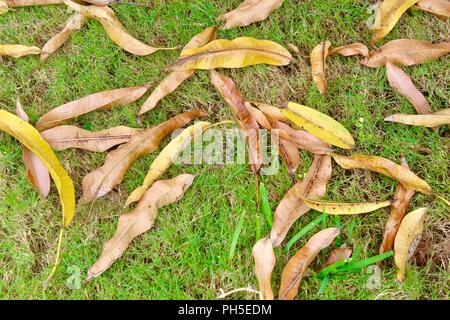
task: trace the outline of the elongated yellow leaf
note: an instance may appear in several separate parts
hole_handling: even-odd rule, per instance
[[[211,126],[211,123],[204,121],[195,124],[187,128],[167,145],[161,152],[151,165],[142,185],[134,190],[128,198],[125,205],[127,206],[132,203],[140,200],[145,191],[168,169],[179,154],[191,141],[197,135],[202,133],[207,127]]]
[[[435,127],[447,124],[450,124],[450,112],[447,114],[441,112],[441,114],[437,113],[429,114],[417,115],[399,114],[395,114],[387,117],[383,120],[390,122],[394,122],[414,126]],[[450,108],[445,110],[450,111]]]
[[[0,45],[0,56],[9,56],[15,58],[17,58],[28,55],[37,55],[41,53],[41,49],[37,47],[33,46],[31,47],[20,45]]]
[[[379,7],[375,18],[374,33],[372,39],[373,44],[386,36],[394,27],[404,12],[420,0],[384,0]]]
[[[424,208],[420,208],[411,212],[404,217],[401,223],[396,236],[394,244],[394,257],[395,263],[398,269],[397,278],[399,281],[403,281],[405,277],[405,273],[406,265],[408,258],[409,252],[411,245],[416,238],[423,232],[423,224],[425,216],[429,209],[425,207]]]
[[[75,197],[73,184],[71,179],[64,168],[62,166],[46,141],[41,136],[38,131],[29,124],[18,117],[4,110],[0,110],[0,129],[19,140],[23,145],[34,153],[45,164],[51,175],[59,192],[62,206],[63,216],[63,226],[68,226],[72,220],[75,210]]]
[[[197,69],[234,68],[240,68],[257,64],[286,65],[290,63],[292,57],[288,50],[282,46],[272,41],[266,40],[260,40],[248,37],[242,37],[232,40],[221,39],[213,41],[202,47],[189,49],[185,51],[183,57],[178,60],[174,63],[166,67],[166,69],[178,71]]]
[[[281,111],[286,117],[296,125],[304,129],[324,141],[336,146],[346,149],[352,148],[355,144],[352,136],[340,123],[328,116],[314,109],[291,102],[288,103],[288,108]]]
[[[426,194],[431,194],[432,192],[431,188],[428,183],[418,177],[418,176],[408,169],[385,158],[376,156],[356,155],[348,157],[334,153],[329,153],[341,167],[345,169],[363,169],[368,170],[382,174],[398,181],[406,188],[419,191]]]
[[[321,212],[334,215],[351,215],[371,212],[381,208],[386,207],[391,205],[391,200],[385,201],[374,202],[356,203],[338,202],[326,201],[317,201],[305,198],[300,196],[306,205],[312,209]]]

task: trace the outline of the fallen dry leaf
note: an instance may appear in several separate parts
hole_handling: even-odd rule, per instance
[[[158,48],[152,47],[131,36],[125,29],[125,28],[116,16],[113,10],[106,6],[94,6],[96,5],[87,6],[81,5],[69,0],[64,0],[64,3],[70,8],[88,17],[93,18],[99,22],[100,22],[110,38],[114,42],[126,51],[139,56],[144,56],[149,55],[159,50],[164,50],[173,49],[175,48]]]
[[[330,48],[328,55],[337,54],[347,57],[349,56],[360,55],[366,57],[370,56],[369,55],[369,50],[365,44],[361,43],[354,43],[350,44],[334,48]]]
[[[262,300],[273,300],[274,296],[272,289],[271,282],[271,275],[276,263],[276,258],[273,250],[272,243],[269,237],[265,237],[256,242],[254,246],[252,251],[253,257],[255,261],[255,274],[258,280]]]
[[[145,192],[161,175],[165,173],[170,166],[171,166],[178,156],[192,140],[199,137],[203,132],[205,130],[212,125],[210,122],[202,121],[203,122],[198,122],[191,126],[185,129],[166,146],[155,159],[152,163],[142,185],[133,190],[133,191],[127,199],[125,206],[140,200],[142,196]]]
[[[414,126],[436,127],[447,124],[450,124],[450,109],[446,109],[432,114],[420,115],[396,114],[387,117],[383,120],[390,122],[394,122]]]
[[[169,180],[162,180],[158,181],[145,193],[135,209],[129,213],[120,216],[116,231],[112,238],[105,243],[100,257],[91,267],[88,271],[87,281],[98,276],[107,270],[116,260],[120,258],[133,239],[147,231],[153,226],[157,216],[158,209],[179,200],[194,181],[195,175],[183,174]]]
[[[352,136],[340,123],[328,116],[314,109],[291,102],[288,103],[288,108],[281,111],[289,120],[299,127],[303,128],[310,133],[322,140],[336,146],[347,149],[352,148],[355,144]]]
[[[131,140],[108,154],[105,159],[103,166],[93,171],[84,177],[82,184],[83,188],[83,194],[80,203],[85,203],[96,199],[103,196],[109,192],[117,185],[122,182],[126,172],[133,162],[140,157],[144,155],[155,151],[158,147],[162,139],[173,131],[183,127],[193,119],[206,114],[199,110],[182,113],[154,127],[142,131],[132,136]]]
[[[274,213],[274,218],[270,236],[274,247],[279,246],[284,239],[287,233],[296,220],[303,215],[307,213],[310,209],[303,201],[300,196],[303,196],[312,199],[319,199],[325,194],[327,182],[331,177],[332,170],[331,157],[327,155],[315,155],[314,160],[305,177],[299,182],[294,185],[286,194],[280,202]]]
[[[399,67],[392,63],[388,61],[386,64],[386,69],[388,81],[392,88],[405,97],[409,100],[419,114],[427,114],[431,113],[431,108],[422,93],[416,88],[411,80],[407,74]]]
[[[383,0],[378,8],[376,12],[373,37],[372,38],[372,43],[375,43],[385,37],[394,27],[402,15],[407,10],[420,0]]]
[[[42,137],[48,142],[53,149],[58,151],[65,150],[69,148],[77,148],[95,152],[103,152],[119,144],[127,143],[133,135],[143,130],[141,129],[131,128],[123,126],[119,126],[96,132],[90,131],[74,126],[63,125],[41,132]]]
[[[226,76],[222,75],[213,69],[211,72],[211,82],[234,112],[238,120],[239,125],[243,131],[248,146],[249,164],[254,173],[258,173],[262,164],[262,155],[260,139],[260,133],[258,124],[255,119],[245,105],[245,100],[241,95],[232,79]]]
[[[33,46],[31,47],[20,45],[0,45],[0,56],[9,56],[15,58],[17,58],[28,55],[37,55],[41,53],[41,49],[37,47]]]
[[[423,224],[425,216],[428,211],[428,208],[420,208],[407,214],[403,219],[398,230],[397,234],[395,238],[394,247],[394,257],[395,263],[398,269],[397,278],[399,281],[403,281],[405,277],[405,273],[406,265],[408,259],[408,255],[411,245],[416,238],[422,234],[423,230]]]
[[[218,21],[224,21],[226,22],[222,29],[229,29],[235,27],[246,26],[252,23],[264,20],[274,11],[280,7],[283,4],[284,0],[245,0],[235,9],[222,15],[217,18]]]
[[[350,156],[348,157],[334,153],[329,153],[341,167],[345,169],[363,169],[379,173],[389,177],[398,181],[404,186],[409,189],[412,189],[427,194],[431,194],[432,190],[428,183],[418,177],[418,176],[408,169],[385,158],[376,156],[356,155]]]
[[[20,7],[29,6],[40,5],[63,4],[63,0],[6,0],[4,1],[10,8],[15,7]]]
[[[36,124],[36,128],[40,131],[54,127],[65,121],[73,118],[99,109],[106,110],[116,107],[129,104],[137,100],[147,91],[151,84],[149,83],[144,84],[144,85],[105,91],[89,95],[80,99],[73,101],[67,103],[55,108],[41,117]]]
[[[190,70],[186,71],[173,71],[165,78],[161,82],[153,91],[139,111],[139,116],[147,112],[152,109],[165,97],[171,93],[180,85],[194,74],[196,70]],[[200,33],[194,36],[186,45],[183,49],[180,56],[183,56],[183,52],[191,48],[194,48],[205,45],[215,38],[216,34],[216,27],[209,27],[204,30]]]
[[[243,37],[232,40],[221,39],[213,41],[202,47],[189,49],[184,52],[185,55],[172,64],[166,67],[166,69],[176,71],[183,71],[197,69],[234,68],[241,68],[252,65],[259,64],[267,64],[280,66],[290,64],[292,57],[288,50],[276,43],[268,40],[260,40],[248,37]]]
[[[326,68],[327,70],[326,61],[329,53],[329,49],[331,46],[331,41],[324,41],[319,44],[312,49],[310,56],[311,66],[313,79],[320,93],[324,95],[326,91]]]
[[[42,49],[40,59],[42,63],[53,53],[67,41],[71,35],[82,27],[85,23],[87,19],[83,14],[77,13],[70,18],[61,32],[56,35],[47,42]]]
[[[388,61],[399,66],[410,66],[423,63],[432,60],[436,59],[449,53],[450,51],[450,42],[443,42],[434,44],[430,42],[420,40],[408,39],[398,39],[389,42],[382,46],[378,49],[370,52],[369,57],[361,62],[365,66],[374,68],[384,66]]]
[[[444,20],[449,18],[450,16],[450,1],[446,0],[420,0],[416,5],[419,9],[433,14]]]
[[[350,215],[366,213],[374,211],[392,204],[392,201],[365,202],[361,203],[336,202],[332,201],[317,201],[305,198],[301,196],[302,199],[307,206],[317,211],[329,214],[336,215]]]
[[[383,240],[380,246],[379,253],[381,254],[391,250],[394,242],[394,240],[401,222],[406,213],[411,199],[415,192],[414,190],[408,189],[404,187],[401,183],[398,183],[394,199],[395,199],[391,207],[391,211],[385,226],[383,237]],[[401,165],[407,169],[409,168],[404,157],[402,157],[401,161]]]
[[[28,178],[31,183],[45,199],[48,195],[50,190],[50,176],[48,171],[44,163],[31,151],[22,144],[23,158]],[[20,119],[26,122],[30,122],[28,116],[24,110],[19,100],[17,98],[16,105],[16,114]]]
[[[279,293],[279,300],[293,300],[297,294],[300,282],[308,267],[321,250],[329,246],[334,239],[339,235],[339,229],[335,228],[327,228],[317,233],[309,239],[305,246],[300,249],[288,262],[281,274],[281,283]]]
[[[282,108],[263,103],[257,102],[252,101],[251,104],[256,107],[260,110],[266,115],[270,117],[279,121],[286,122],[288,121],[288,118],[281,112]]]
[[[279,134],[274,131],[271,131],[272,141],[276,141],[278,138],[278,152],[286,166],[288,172],[295,180],[296,172],[301,162],[300,154],[297,145],[288,140],[279,137]]]

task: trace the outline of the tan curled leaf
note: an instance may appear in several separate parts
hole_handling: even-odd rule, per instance
[[[398,183],[393,203],[391,207],[391,211],[387,221],[384,229],[383,240],[380,246],[379,253],[381,254],[386,252],[392,249],[394,242],[394,240],[401,222],[405,215],[411,199],[415,192],[414,190],[408,189],[404,187],[401,183]],[[403,156],[401,160],[401,165],[409,170],[408,164]]]
[[[91,267],[88,271],[88,280],[98,276],[108,269],[117,259],[119,259],[131,243],[133,239],[147,231],[153,226],[157,216],[158,209],[171,203],[178,201],[193,182],[195,175],[183,174],[169,180],[162,180],[158,181],[145,193],[135,209],[129,213],[120,216],[116,231],[112,238],[105,243],[100,257]]]
[[[222,15],[217,18],[218,21],[224,21],[226,22],[222,29],[229,29],[235,27],[246,26],[252,23],[262,21],[266,19],[271,13],[277,9],[283,4],[284,0],[245,0],[235,9]]]
[[[185,55],[172,64],[166,67],[166,69],[176,71],[181,71],[197,69],[204,69],[206,70],[218,68],[241,68],[252,65],[261,64],[267,64],[280,66],[290,64],[292,57],[288,50],[273,41],[256,39],[248,37],[241,37],[233,40],[220,39],[213,41],[202,47],[189,49],[184,52]]]
[[[322,269],[335,263],[340,261],[349,259],[350,258],[352,254],[352,250],[350,248],[344,247],[339,247],[341,248],[337,248],[332,251],[331,252],[324,263],[319,269],[318,271],[322,270]]]
[[[330,48],[329,53],[329,55],[336,54],[338,54],[346,57],[350,56],[359,55],[366,57],[370,56],[369,55],[369,50],[365,44],[361,43],[353,43],[351,44],[350,44],[334,48]]]
[[[301,197],[302,196],[312,199],[319,199],[325,194],[327,183],[331,177],[332,171],[331,157],[327,155],[315,155],[314,160],[305,177],[299,182],[294,185],[286,194],[280,202],[275,211],[270,237],[274,247],[279,246],[294,223],[296,221],[303,215],[307,213],[310,209],[303,201]]]
[[[419,114],[427,114],[431,113],[431,108],[423,95],[415,86],[407,74],[399,67],[387,61],[386,66],[387,77],[390,85],[395,90],[400,94],[407,98],[414,107]]]
[[[245,136],[246,141],[248,146],[249,164],[254,173],[258,173],[262,163],[262,153],[260,139],[260,133],[258,124],[255,119],[247,108],[244,99],[236,87],[234,81],[230,78],[219,73],[212,69],[211,74],[211,82],[231,108],[236,116],[240,127]]]
[[[441,111],[440,113],[437,113],[422,115],[394,114],[385,118],[384,120],[389,122],[393,122],[400,123],[413,126],[436,127],[443,125],[450,124],[450,112],[446,114]],[[445,110],[450,111],[450,109]]]
[[[279,300],[293,300],[297,294],[301,280],[307,270],[308,267],[322,249],[327,248],[339,234],[339,229],[335,228],[327,228],[317,233],[309,239],[305,246],[300,249],[288,262],[284,268],[281,275],[281,283],[279,291]]]
[[[57,126],[62,123],[62,122],[76,117],[99,109],[105,110],[129,104],[137,100],[147,91],[151,84],[148,83],[144,85],[99,92],[92,94],[77,100],[66,103],[53,109],[41,117],[36,124],[36,128],[41,131],[47,129]]]
[[[418,8],[422,10],[433,14],[444,20],[449,18],[450,16],[450,1],[446,0],[421,0],[416,4],[417,8]]]
[[[28,178],[31,183],[38,191],[43,197],[47,197],[49,193],[50,189],[50,177],[49,172],[46,167],[44,163],[39,159],[40,158],[22,144],[23,158]],[[24,110],[19,100],[17,98],[16,105],[16,113],[19,118],[26,122],[30,122],[28,116]]]
[[[404,217],[401,223],[395,238],[394,247],[394,257],[395,263],[398,269],[397,278],[399,281],[403,281],[405,277],[405,273],[408,256],[411,245],[416,238],[422,234],[423,230],[423,225],[426,213],[428,212],[428,208],[424,207],[425,208],[420,208],[409,213]]]
[[[41,53],[41,49],[37,47],[33,46],[32,47],[20,45],[0,45],[0,56],[9,56],[15,58],[17,58],[28,55],[37,55]]]
[[[87,19],[83,14],[77,13],[70,18],[67,22],[63,30],[56,35],[47,42],[42,49],[40,59],[42,63],[53,53],[67,41],[71,35],[82,27],[85,23]]]
[[[103,152],[117,145],[125,143],[129,141],[133,135],[143,130],[124,126],[115,127],[95,132],[90,131],[74,126],[63,125],[41,132],[42,137],[48,142],[53,149],[58,151],[65,150],[69,148],[76,148],[96,152]]]
[[[64,3],[74,10],[88,17],[93,18],[102,24],[103,27],[112,41],[126,51],[139,56],[144,56],[149,55],[159,50],[175,49],[173,48],[158,48],[152,47],[131,36],[125,29],[125,28],[116,16],[113,10],[106,6],[99,7],[94,5],[86,6],[81,5],[69,0],[64,0]]]
[[[139,201],[147,189],[163,174],[164,174],[173,163],[179,155],[193,139],[198,138],[207,128],[211,126],[211,122],[201,121],[185,129],[164,148],[152,163],[144,180],[143,184],[134,190],[127,199],[125,206],[127,206],[134,202]]]
[[[255,267],[254,271],[256,276],[257,277],[262,300],[273,300],[274,296],[272,289],[271,282],[271,275],[276,263],[276,258],[273,250],[272,243],[269,238],[270,237],[265,237],[256,242],[254,246],[252,251],[253,257],[255,261]]]
[[[161,82],[153,91],[139,111],[139,116],[147,112],[152,109],[165,97],[171,93],[180,85],[186,80],[192,76],[196,72],[193,70],[186,71],[173,71],[165,78]],[[193,37],[186,45],[181,52],[181,56],[183,56],[183,52],[188,49],[197,47],[202,46],[206,44],[216,37],[216,27],[209,27]]]
[[[323,201],[317,201],[309,199],[302,197],[305,204],[312,209],[321,212],[334,215],[350,215],[366,213],[374,211],[384,207],[390,206],[392,202],[391,200],[385,201],[372,202],[354,203],[343,202]]]
[[[140,157],[155,151],[158,147],[163,138],[175,130],[183,127],[193,119],[205,115],[202,111],[196,110],[190,112],[186,112],[176,116],[154,127],[143,130],[132,136],[130,141],[120,146],[106,156],[103,166],[93,171],[84,177],[82,184],[83,188],[83,194],[80,203],[85,203],[103,196],[108,193],[116,186],[123,181],[125,174],[134,161]]]
[[[65,169],[64,169],[48,144],[41,136],[37,130],[29,124],[18,117],[4,110],[0,110],[0,130],[4,131],[17,139],[28,149],[32,152],[45,164],[58,190],[62,206],[63,216],[63,226],[65,227],[69,225],[75,213],[75,194],[72,180]]]
[[[288,102],[288,109],[282,109],[282,113],[291,121],[296,125],[304,129],[310,133],[324,141],[336,146],[346,149],[352,148],[355,144],[354,140],[350,133],[338,122],[332,118],[314,109],[291,102]]]
[[[370,52],[369,57],[360,63],[368,67],[380,67],[385,65],[387,61],[399,66],[410,66],[423,63],[432,60],[436,59],[449,53],[450,51],[450,42],[433,43],[421,40],[407,39],[398,39],[389,42],[382,46],[378,49]]]
[[[376,156],[356,155],[350,156],[348,157],[334,153],[329,153],[341,167],[345,169],[363,169],[379,173],[398,181],[404,186],[409,189],[412,189],[427,194],[431,194],[432,192],[431,188],[428,183],[418,177],[418,176],[408,169],[385,158]]]
[[[260,110],[266,115],[279,121],[286,122],[288,121],[288,118],[281,112],[282,108],[263,103],[257,102],[252,101],[251,104],[255,106]]]
[[[296,172],[301,162],[301,159],[298,147],[292,142],[288,140],[281,138],[275,131],[271,131],[272,141],[274,141],[278,138],[278,149],[279,154],[286,166],[286,168],[291,177],[295,178]]]
[[[420,0],[383,0],[377,10],[375,18],[374,31],[372,38],[372,42],[374,43],[380,40],[386,36],[394,27],[402,15],[407,10]]]
[[[313,79],[320,93],[323,95],[325,94],[327,85],[326,80],[326,71],[327,67],[326,64],[326,60],[329,54],[329,49],[331,46],[331,41],[324,41],[319,44],[312,49],[310,56],[311,66]]]

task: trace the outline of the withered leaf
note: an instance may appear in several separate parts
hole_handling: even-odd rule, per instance
[[[259,285],[259,289],[261,293],[263,300],[273,300],[274,296],[272,289],[271,282],[271,277],[273,269],[276,263],[276,258],[273,250],[272,243],[269,237],[265,237],[256,242],[254,246],[252,251],[253,257],[255,261],[255,274],[258,280]]]
[[[294,185],[286,194],[277,207],[274,214],[274,219],[270,235],[274,248],[281,244],[290,228],[298,218],[307,213],[310,209],[303,201],[301,197],[302,196],[312,199],[319,199],[325,194],[327,182],[331,177],[332,170],[331,157],[327,155],[315,155],[314,160],[305,177],[299,182]]]
[[[390,122],[400,123],[408,125],[417,126],[432,127],[430,128],[436,127],[447,124],[450,124],[450,109],[445,109],[432,114],[420,115],[396,114],[387,117],[383,120]]]
[[[105,159],[103,166],[93,171],[84,177],[82,184],[83,186],[83,194],[80,203],[85,203],[103,196],[109,192],[117,185],[122,182],[126,172],[133,162],[140,157],[144,155],[155,151],[164,137],[171,133],[172,131],[183,127],[193,119],[205,115],[201,110],[195,110],[194,111],[182,113],[154,127],[142,131],[132,136],[131,140],[108,154]]]
[[[450,1],[446,0],[420,0],[416,5],[419,9],[433,14],[444,20],[449,18],[450,16]]]
[[[41,53],[41,49],[37,47],[33,46],[32,47],[21,45],[0,45],[0,56],[9,56],[15,58],[17,58],[28,55],[37,55]]]
[[[317,211],[329,214],[336,215],[352,215],[366,213],[374,211],[392,204],[392,201],[363,202],[361,203],[338,202],[330,201],[318,201],[305,198],[301,196],[302,199],[307,206]]]
[[[69,148],[77,148],[95,152],[103,152],[111,148],[116,145],[125,143],[129,141],[133,135],[143,130],[124,126],[115,127],[95,132],[90,131],[74,126],[63,125],[53,128],[41,132],[42,137],[46,140],[53,149],[58,151],[65,150]]]
[[[369,50],[365,44],[361,43],[354,43],[350,44],[334,48],[330,48],[329,53],[327,54],[331,55],[334,54],[338,54],[346,57],[350,56],[359,55],[366,57],[370,56],[369,55]]]
[[[313,79],[320,93],[323,95],[325,94],[327,85],[326,80],[326,71],[327,67],[326,64],[326,60],[329,54],[329,49],[331,46],[331,41],[324,41],[314,47],[310,55],[311,64],[312,72]]]
[[[183,174],[169,180],[161,180],[156,182],[144,195],[134,210],[129,213],[120,216],[116,232],[111,239],[105,243],[100,257],[91,267],[88,271],[88,280],[98,276],[108,269],[115,261],[121,257],[134,238],[149,230],[153,226],[157,216],[158,209],[171,203],[178,201],[193,182],[195,175]]]
[[[281,283],[279,293],[279,300],[293,300],[298,292],[300,282],[308,267],[321,250],[329,246],[334,239],[339,235],[339,229],[335,228],[327,228],[317,233],[309,239],[305,246],[300,249],[288,262],[281,274]]]
[[[295,180],[295,174],[301,162],[301,159],[298,148],[295,144],[288,140],[281,138],[275,131],[271,131],[272,141],[276,141],[278,137],[278,144],[279,154],[286,166],[288,172]]]

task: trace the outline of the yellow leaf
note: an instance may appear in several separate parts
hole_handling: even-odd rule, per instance
[[[355,144],[354,140],[350,133],[338,122],[330,117],[314,109],[301,105],[295,103],[289,102],[287,109],[282,109],[282,113],[291,121],[296,125],[304,129],[324,141],[336,146],[346,149],[352,148]]]
[[[373,44],[386,36],[394,27],[404,12],[420,0],[384,0],[378,9],[375,19],[374,33],[372,39]]]
[[[450,109],[445,109],[445,110],[431,114],[410,115],[406,114],[395,114],[387,117],[383,120],[390,122],[394,122],[414,126],[435,127],[447,124],[450,124]]]
[[[399,281],[403,281],[405,277],[405,273],[406,265],[410,248],[413,242],[423,231],[423,224],[425,216],[429,208],[423,207],[425,208],[420,208],[411,212],[404,217],[401,223],[396,236],[394,244],[394,257],[396,266],[398,267],[397,278]]]
[[[151,165],[142,185],[134,190],[128,198],[125,205],[126,206],[141,199],[142,196],[147,189],[168,169],[179,154],[191,141],[198,134],[203,132],[207,127],[211,126],[211,123],[204,121],[195,124],[187,128],[167,145],[161,152]]]
[[[286,65],[290,63],[292,57],[288,50],[276,43],[268,40],[260,40],[249,37],[241,37],[233,40],[229,40],[221,39],[213,41],[202,47],[185,50],[182,57],[174,63],[166,67],[166,69],[178,71],[197,69],[204,69],[206,70],[218,68],[240,68],[257,64]]]
[[[41,49],[37,47],[33,46],[31,47],[20,45],[0,45],[0,56],[9,56],[15,58],[17,58],[28,55],[36,55],[41,53]]]
[[[312,209],[321,212],[334,215],[351,215],[371,212],[384,207],[391,205],[391,200],[385,201],[372,202],[356,203],[336,202],[328,201],[318,201],[307,199],[301,196],[300,196],[306,205]]]
[[[4,110],[0,110],[0,129],[19,140],[23,145],[37,155],[40,160],[45,164],[51,175],[59,192],[62,205],[63,217],[63,226],[65,227],[69,225],[74,215],[75,209],[75,197],[73,183],[66,171],[62,166],[46,141],[41,136],[37,130],[29,124],[18,117]]]

